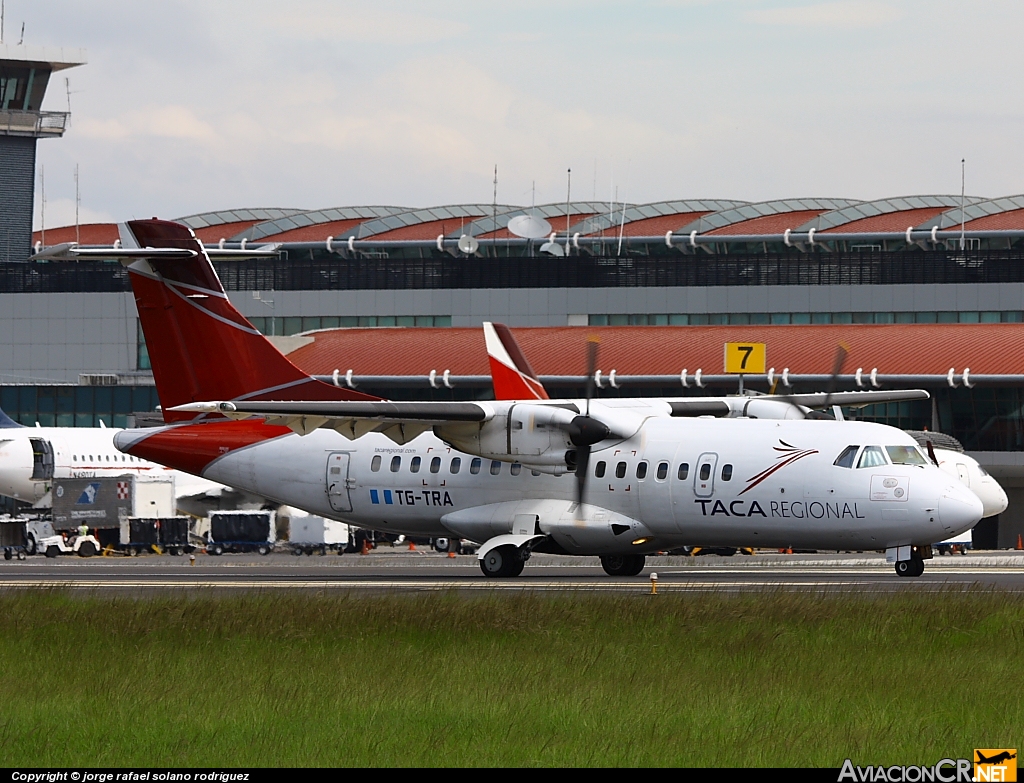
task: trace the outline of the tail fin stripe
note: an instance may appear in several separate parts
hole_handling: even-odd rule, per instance
[[[129,270],[144,277],[148,277],[160,283],[189,305],[209,316],[225,324],[233,327],[241,331],[249,334],[262,336],[258,330],[253,327],[247,327],[232,320],[211,311],[178,290],[177,286],[166,280],[163,276],[159,275],[154,276],[140,272],[129,266]],[[224,300],[228,299],[225,295]]]

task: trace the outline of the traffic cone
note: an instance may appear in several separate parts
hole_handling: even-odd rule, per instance
[[[1015,549],[1019,551],[1024,550],[1024,541],[1021,534],[1019,534],[1017,540]]]
[[[787,547],[786,552],[786,554],[793,554],[793,550],[792,547]]]
[[[368,555],[371,550],[370,543],[368,539],[364,538],[360,553],[362,555]]]
[[[448,558],[455,558],[456,556],[455,552],[449,550],[448,554],[447,555]]]
[[[408,548],[408,551],[417,551],[416,548],[415,544],[411,541],[410,540]]]

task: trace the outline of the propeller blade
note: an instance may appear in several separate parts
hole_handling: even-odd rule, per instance
[[[599,342],[599,338],[594,335],[590,335],[587,341],[587,381],[585,391],[587,404],[585,413],[589,416],[589,401],[593,395],[597,365]]]
[[[926,447],[928,456],[936,467],[939,467],[939,462],[937,459],[934,449],[932,441],[930,439],[926,441]]]
[[[588,475],[588,469],[591,450],[591,446],[588,445],[577,448],[576,455],[576,505],[577,518],[581,518],[581,511],[584,500],[585,487]]]
[[[832,371],[826,391],[825,409],[829,407],[830,401],[832,396],[836,390],[838,379],[846,359],[849,353],[849,347],[846,343],[840,342],[837,348]]]

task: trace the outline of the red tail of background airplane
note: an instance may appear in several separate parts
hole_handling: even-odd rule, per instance
[[[495,396],[496,400],[514,400],[549,399],[544,387],[515,340],[508,327],[499,323],[484,322],[483,325]]]
[[[149,257],[131,264],[128,268],[165,421],[193,420],[195,414],[170,412],[171,407],[190,402],[213,400],[375,400],[379,398],[315,380],[293,364],[232,306],[204,249],[190,228],[178,223],[154,219],[131,221],[122,226],[122,245],[126,248],[166,248],[195,251],[190,259]]]

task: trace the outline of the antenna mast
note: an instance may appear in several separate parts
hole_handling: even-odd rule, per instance
[[[76,162],[74,175],[76,192],[75,197],[75,202],[76,244],[80,244],[80,228],[79,213],[80,201],[79,178],[79,166]]]
[[[571,185],[571,167],[567,171],[567,190],[566,213],[566,250],[565,255],[568,256],[570,248],[569,240],[570,220],[570,207]]]
[[[41,200],[41,247],[46,247],[45,238],[45,205],[46,201],[45,196],[45,166],[41,163],[40,168]]]
[[[964,212],[965,190],[965,159],[962,159],[962,179],[961,202],[961,226],[960,251],[963,252],[965,248],[965,216]]]
[[[493,191],[492,214],[492,229],[496,240],[497,225],[496,220],[497,198],[498,170],[497,164],[495,164],[494,169]],[[497,257],[497,245],[495,242],[494,247],[494,256]]]

